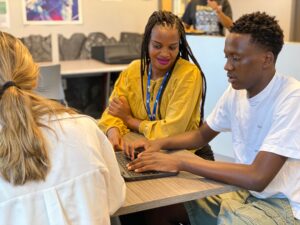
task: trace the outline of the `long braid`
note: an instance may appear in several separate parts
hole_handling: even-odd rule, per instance
[[[200,115],[200,125],[203,123],[204,119],[204,109],[206,97],[207,84],[205,75],[200,65],[193,54],[191,49],[186,39],[186,35],[184,26],[183,25],[183,24],[177,16],[178,20],[178,28],[180,36],[180,44],[179,49],[180,47],[180,53],[182,58],[187,60],[191,59],[196,66],[197,66],[201,73],[202,81],[202,94],[201,98]]]

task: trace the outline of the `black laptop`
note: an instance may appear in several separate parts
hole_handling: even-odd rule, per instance
[[[121,174],[125,180],[126,181],[133,181],[149,179],[160,178],[165,177],[174,176],[178,174],[178,172],[168,172],[154,171],[150,171],[139,173],[133,171],[129,171],[126,166],[131,160],[128,156],[126,156],[122,151],[118,151],[114,153],[116,154],[116,156],[119,166]]]

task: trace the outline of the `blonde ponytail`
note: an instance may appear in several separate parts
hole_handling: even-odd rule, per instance
[[[2,92],[0,98],[0,123],[1,127],[0,140],[0,174],[7,181],[16,185],[21,185],[29,181],[34,181],[45,180],[47,174],[50,168],[50,161],[48,151],[48,145],[46,140],[42,133],[41,126],[47,127],[41,123],[41,117],[45,115],[54,115],[65,112],[74,113],[71,109],[68,109],[59,104],[36,95],[32,90],[36,85],[39,72],[38,66],[34,62],[26,47],[16,38],[1,31],[0,38],[0,88],[2,85]]]
[[[29,97],[23,94],[15,87],[9,87],[3,94],[0,103],[0,117],[3,122],[2,125],[2,129],[0,139],[0,163],[1,167],[0,170],[3,177],[10,182],[16,184],[24,184],[26,180],[41,180],[45,179],[50,164],[48,154],[46,150],[45,141],[40,129],[37,124],[33,116],[31,108],[32,107],[31,102]]]

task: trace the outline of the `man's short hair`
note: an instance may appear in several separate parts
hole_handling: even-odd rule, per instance
[[[262,47],[269,51],[273,53],[276,61],[278,55],[282,48],[284,42],[283,39],[284,37],[283,32],[279,25],[277,20],[273,17],[268,15],[264,12],[256,12],[244,15],[234,22],[232,27],[230,29],[230,33],[250,34],[253,43],[258,44]]]

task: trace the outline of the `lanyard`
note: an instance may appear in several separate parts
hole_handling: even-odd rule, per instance
[[[154,121],[156,118],[156,111],[158,102],[160,98],[163,87],[166,85],[167,78],[169,77],[169,71],[165,74],[161,85],[156,96],[156,98],[153,107],[153,111],[151,114],[150,103],[150,83],[152,72],[152,67],[150,63],[149,67],[147,83],[147,87],[146,102],[146,107],[148,116],[151,121]]]

